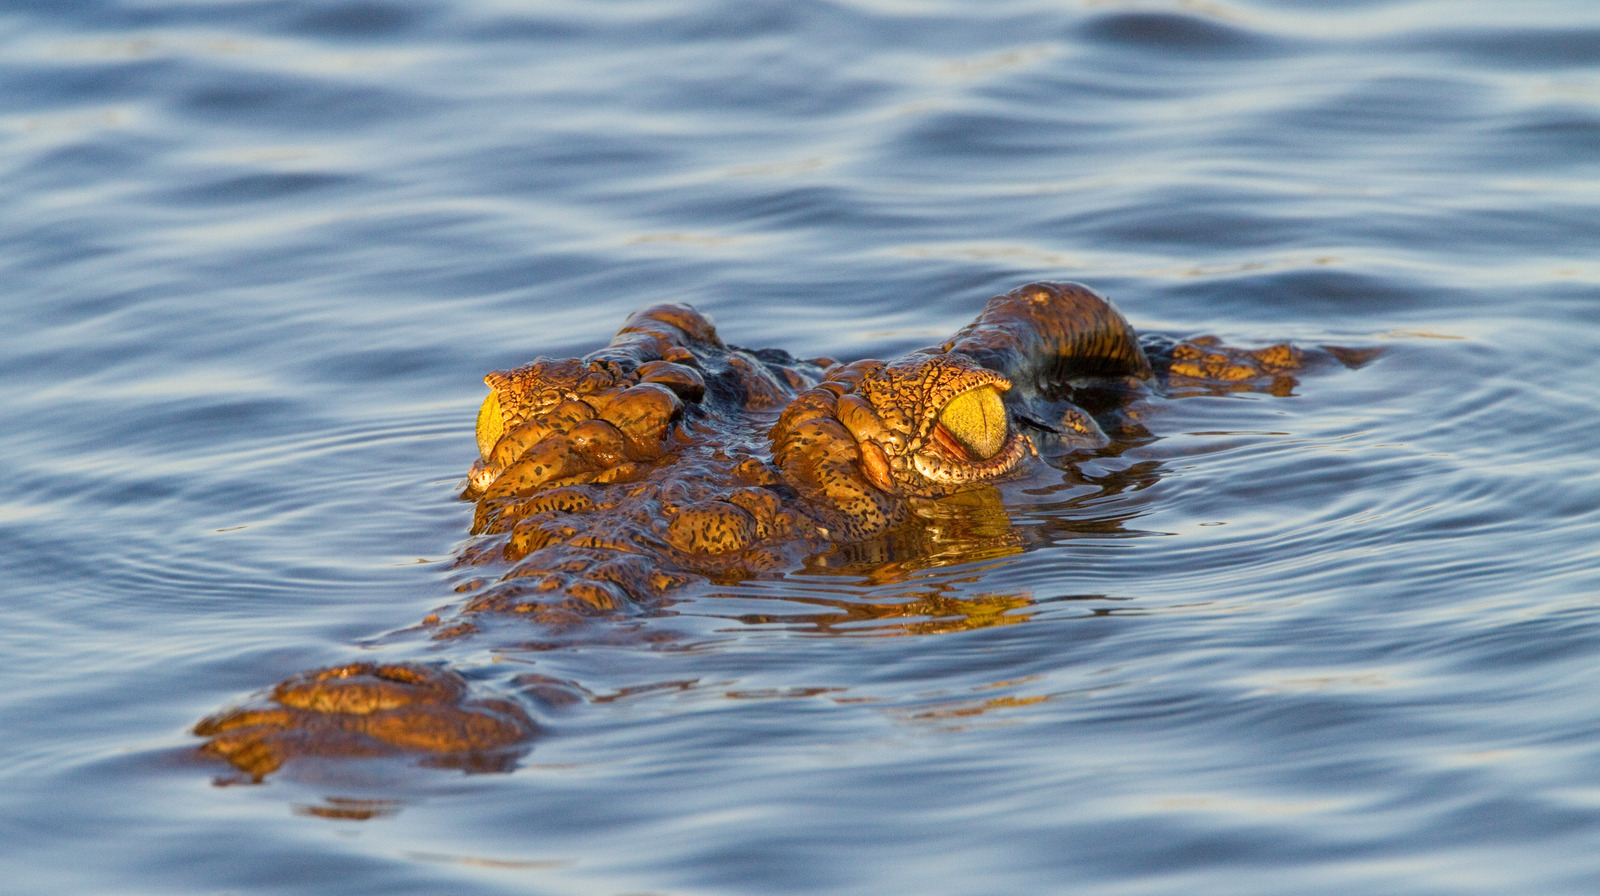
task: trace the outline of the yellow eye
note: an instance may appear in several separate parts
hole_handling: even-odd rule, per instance
[[[481,457],[486,460],[504,433],[504,423],[497,392],[491,391],[481,406],[478,415],[476,425],[476,437]]]
[[[990,459],[1001,450],[1007,440],[1008,428],[1003,402],[999,392],[994,386],[984,386],[961,394],[949,402],[939,416],[939,424],[977,459]]]

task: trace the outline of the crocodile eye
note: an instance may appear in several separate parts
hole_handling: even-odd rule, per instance
[[[951,400],[939,414],[938,427],[975,458],[985,460],[993,457],[1004,447],[1008,434],[1008,425],[999,389],[991,385],[970,390]]]
[[[505,430],[502,412],[498,398],[498,393],[492,390],[480,407],[476,424],[476,437],[481,457],[487,460],[495,446],[503,435]]]

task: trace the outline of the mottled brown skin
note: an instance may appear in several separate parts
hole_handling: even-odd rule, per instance
[[[461,569],[510,565],[501,575],[470,578],[458,590],[468,595],[452,621],[431,617],[422,624],[438,640],[473,634],[488,618],[523,617],[558,633],[597,617],[624,615],[661,602],[672,590],[694,579],[734,580],[797,567],[810,555],[918,525],[917,506],[1015,476],[1036,454],[1097,450],[1108,443],[1102,428],[1119,426],[1116,408],[1093,415],[1073,402],[1088,390],[1136,399],[1151,386],[1186,391],[1287,391],[1309,355],[1286,344],[1253,352],[1227,348],[1210,339],[1142,343],[1111,304],[1077,284],[1036,283],[991,299],[977,319],[946,342],[887,361],[800,360],[776,350],[749,351],[723,344],[707,319],[684,305],[660,305],[633,315],[608,346],[582,359],[547,359],[485,377],[491,391],[477,421],[481,457],[473,464],[463,497],[475,501],[474,539],[457,557]],[[435,764],[491,769],[538,731],[531,718],[512,700],[475,698],[457,673],[423,664],[355,665],[300,674],[242,708],[221,713],[198,724],[205,751],[257,779],[296,757],[422,754]]]
[[[258,778],[275,770],[293,756],[375,757],[410,751],[433,757],[433,764],[477,770],[504,769],[517,755],[516,747],[538,730],[521,706],[507,699],[471,698],[465,681],[455,672],[426,665],[358,663],[302,673],[278,685],[261,704],[212,716],[195,725],[195,734],[210,738],[200,750]]]

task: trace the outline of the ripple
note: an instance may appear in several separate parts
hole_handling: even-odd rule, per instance
[[[1403,39],[1408,48],[1445,53],[1460,60],[1460,64],[1502,70],[1534,69],[1542,71],[1572,67],[1586,68],[1592,65],[1595,46],[1600,45],[1600,30],[1577,25],[1558,27],[1443,28],[1409,34]]]
[[[1235,63],[1269,54],[1278,48],[1278,41],[1265,34],[1246,27],[1224,14],[1201,15],[1194,12],[1198,5],[1184,12],[1139,12],[1131,11],[1104,13],[1089,17],[1076,29],[1079,40],[1121,51],[1132,50],[1197,57],[1219,57]]]
[[[416,4],[384,3],[359,0],[353,2],[335,3],[301,14],[285,29],[293,33],[335,40],[394,38],[419,27],[425,19]]]

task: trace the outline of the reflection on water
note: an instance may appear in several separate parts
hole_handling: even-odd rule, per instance
[[[745,613],[727,618],[749,625],[780,626],[788,630],[822,635],[871,636],[932,635],[1027,622],[1037,601],[1033,594],[976,594],[972,596],[955,596],[932,590],[909,590],[898,598],[869,600],[823,597],[805,593],[787,595],[780,600],[815,608],[825,608],[831,612],[780,613]],[[1109,602],[1115,599],[1102,595],[1084,595],[1068,597],[1054,597],[1053,601]],[[944,588],[981,583],[981,575],[952,579]],[[1108,615],[1119,608],[1097,605],[1086,610],[1091,615]]]
[[[892,584],[922,570],[976,562],[1016,554],[1025,547],[1020,533],[1014,528],[998,489],[984,487],[940,499],[912,502],[913,520],[874,539],[834,546],[806,559],[804,571],[815,573],[829,572],[856,577],[875,585]]]
[[[399,811],[402,805],[400,801],[389,799],[363,799],[329,796],[321,804],[307,804],[297,805],[292,809],[298,814],[343,821],[365,821],[392,815]]]

